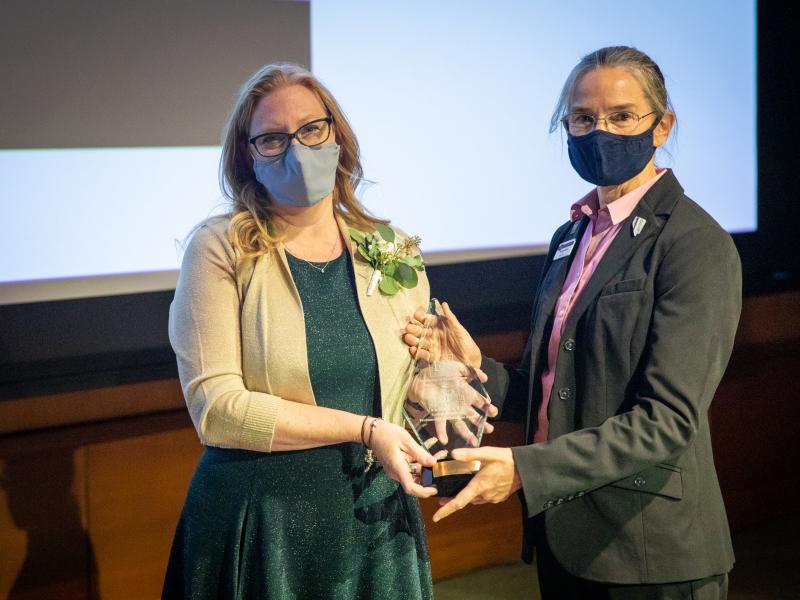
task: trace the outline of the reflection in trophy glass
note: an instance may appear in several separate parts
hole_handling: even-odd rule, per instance
[[[491,401],[475,369],[466,363],[461,345],[451,330],[438,301],[434,298],[430,302],[423,325],[424,331],[420,339],[427,340],[428,353],[424,359],[417,356],[404,407],[404,415],[407,425],[418,441],[430,451],[439,462],[432,468],[422,468],[422,485],[436,485],[439,496],[453,496],[464,487],[480,467],[479,461],[458,461],[450,458],[451,451],[458,448],[474,448],[480,445]]]

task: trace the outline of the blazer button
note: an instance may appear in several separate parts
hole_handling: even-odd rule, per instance
[[[566,400],[570,399],[571,395],[571,390],[568,388],[562,388],[558,391],[558,395],[561,400]]]
[[[646,484],[646,480],[642,477],[638,476],[633,480],[633,484],[637,487],[642,487]]]
[[[544,503],[543,508],[545,510],[553,507],[554,506],[554,502],[551,500],[549,500]]]
[[[568,351],[570,352],[574,350],[576,345],[575,340],[571,339],[567,339],[564,343],[563,346],[564,350]]]

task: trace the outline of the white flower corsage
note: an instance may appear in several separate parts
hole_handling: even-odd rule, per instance
[[[366,235],[354,229],[349,230],[351,239],[356,242],[358,254],[373,267],[373,273],[366,294],[371,297],[377,286],[382,293],[388,296],[394,296],[401,287],[410,289],[418,285],[418,278],[417,271],[424,271],[424,265],[423,259],[418,253],[414,254],[421,242],[421,238],[417,236],[412,236],[396,242],[395,232],[385,224],[377,224],[375,233]]]

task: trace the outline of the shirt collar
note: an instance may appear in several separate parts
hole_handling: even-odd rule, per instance
[[[608,213],[612,225],[616,225],[629,217],[647,191],[668,171],[664,169],[656,169],[657,175],[604,207],[600,207],[599,198],[596,187],[577,202],[572,205],[570,211],[570,217],[573,222],[585,215],[595,217],[604,212]]]

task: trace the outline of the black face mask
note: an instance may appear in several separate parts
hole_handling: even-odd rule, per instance
[[[580,177],[598,186],[618,185],[631,179],[643,170],[654,154],[653,135],[657,123],[641,134],[631,135],[620,135],[597,129],[585,135],[579,136],[568,135],[568,151],[571,164]]]

